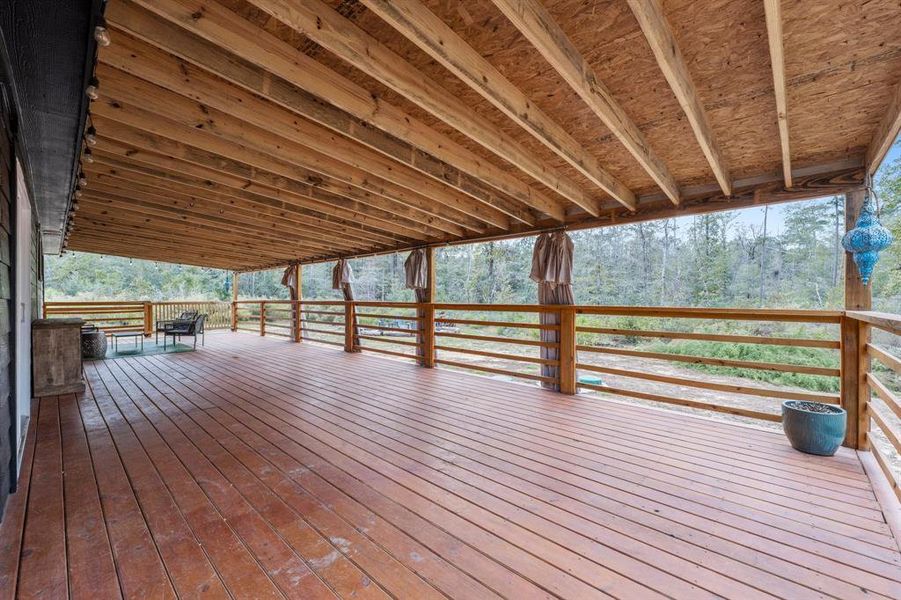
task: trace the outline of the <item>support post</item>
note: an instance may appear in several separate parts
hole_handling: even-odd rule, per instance
[[[302,264],[295,265],[294,288],[294,296],[296,300],[293,304],[292,311],[293,318],[292,322],[294,327],[293,336],[294,342],[298,343],[302,341],[302,315],[301,311],[302,291]]]
[[[153,309],[153,303],[148,301],[144,303],[144,321],[143,332],[145,337],[148,338],[152,335],[154,330]]]
[[[869,371],[870,363],[866,350],[870,332],[869,326],[852,318],[846,317],[842,319],[841,334],[841,372],[841,404],[848,414],[848,425],[844,445],[865,450],[868,446],[867,434],[870,420],[867,413],[867,406],[870,396],[870,391],[866,381],[866,372]],[[850,253],[845,253],[845,310],[872,310],[872,289],[861,282],[857,267],[854,263]],[[847,232],[854,228],[865,199],[865,190],[855,190],[845,194],[845,228]]]
[[[353,301],[345,301],[345,352],[355,352],[355,307]]]
[[[266,302],[260,302],[260,336],[265,336],[266,312]]]
[[[434,308],[436,280],[436,271],[434,257],[434,250],[431,246],[425,249],[427,269],[427,285],[424,296],[425,307],[417,311],[420,318],[419,323],[422,343],[420,365],[432,369],[435,365],[435,313]]]
[[[575,309],[571,306],[561,306],[559,313],[559,366],[558,371],[560,392],[571,395],[577,393],[576,364],[576,326]]]
[[[239,272],[232,272],[232,292],[231,315],[231,331],[237,331],[238,317],[237,313],[238,309],[237,300],[238,302],[239,278]]]

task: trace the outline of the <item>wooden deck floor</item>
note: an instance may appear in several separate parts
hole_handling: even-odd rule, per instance
[[[901,555],[857,455],[844,449],[831,460],[798,454],[777,433],[616,403],[559,395],[504,382],[246,334],[209,335],[206,347],[195,353],[110,360],[86,365],[88,391],[82,396],[47,397],[36,403],[22,492],[14,496],[0,531],[0,598],[153,598],[209,596],[227,598],[551,598],[860,598],[901,597]]]

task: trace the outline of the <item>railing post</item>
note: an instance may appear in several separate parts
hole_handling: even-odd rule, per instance
[[[435,316],[434,303],[429,301],[420,312],[422,316],[420,323],[422,344],[422,350],[421,363],[423,367],[432,368],[435,366]]]
[[[559,363],[558,372],[560,392],[566,394],[575,394],[577,390],[576,371],[576,323],[574,306],[562,306],[559,312]]]
[[[266,310],[266,302],[260,302],[260,336],[265,336]]]
[[[871,332],[871,325],[862,321],[857,321],[858,329],[857,371],[858,399],[857,428],[857,450],[870,450],[869,436],[870,426],[870,417],[869,406],[871,398],[871,391],[867,379],[867,375],[870,370],[871,362],[868,348]]]
[[[233,332],[237,332],[238,318],[238,312],[239,284],[239,272],[232,272],[232,288],[231,323],[231,329]]]
[[[294,318],[293,322],[294,328],[293,337],[294,341],[298,343],[302,342],[303,337],[302,330],[302,307],[300,301],[295,301],[293,304],[293,314]]]
[[[354,302],[350,301],[345,301],[345,351],[348,352],[355,352],[355,309]]]
[[[154,327],[153,310],[153,303],[148,301],[144,303],[144,336],[148,338],[153,334]]]
[[[297,343],[301,342],[302,337],[301,324],[300,301],[302,298],[302,265],[298,264],[294,266],[294,281],[292,311],[292,322],[293,328],[292,337],[293,341]]]
[[[846,316],[841,320],[841,405],[847,412],[847,431],[843,445],[858,449],[868,449],[869,443],[867,436],[869,428],[868,406],[870,393],[866,375],[869,370],[870,364],[867,348],[871,327],[865,322]]]

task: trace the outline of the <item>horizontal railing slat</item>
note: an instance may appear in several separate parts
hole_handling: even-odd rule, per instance
[[[778,363],[773,363],[728,359],[723,359],[692,355],[672,354],[667,353],[580,345],[576,349],[580,351],[671,361],[739,368],[808,374],[835,377],[840,377],[840,369],[835,368]]]
[[[616,387],[579,383],[578,387],[600,392],[671,404],[706,410],[771,421],[780,421],[782,417],[778,414],[766,413],[747,409],[672,397],[664,395],[625,389]]]
[[[577,363],[577,369],[625,377],[683,386],[745,395],[749,395],[782,399],[788,399],[835,404],[841,402],[838,394],[822,394],[776,389],[772,389],[750,386],[709,382],[686,378],[638,371],[633,371],[583,363]]]
[[[837,349],[841,347],[840,342],[836,340],[825,340],[777,337],[750,336],[726,334],[718,334],[643,330],[593,327],[577,327],[576,332],[581,333],[592,333],[619,336],[628,336],[706,341],[786,346],[807,347]]]

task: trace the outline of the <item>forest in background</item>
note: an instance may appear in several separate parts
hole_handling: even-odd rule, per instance
[[[575,248],[574,290],[577,304],[716,306],[798,308],[842,308],[844,255],[840,243],[844,228],[843,198],[835,197],[789,204],[782,208],[782,226],[774,233],[766,218],[756,226],[736,218],[737,210],[572,232]],[[143,299],[231,299],[230,277],[225,271],[71,252],[61,257],[47,257],[46,299]],[[528,278],[534,237],[515,240],[451,246],[436,249],[437,301],[466,303],[535,303],[536,287]],[[898,242],[882,255],[873,280],[875,310],[901,313],[901,159],[894,160],[876,180],[884,224],[891,228]],[[403,287],[403,268],[406,252],[352,260],[358,299],[411,302],[413,293]],[[288,293],[280,284],[281,270],[243,274],[240,287],[241,298],[286,298]],[[331,299],[339,296],[330,286],[331,262],[304,266],[303,295],[309,299]]]

